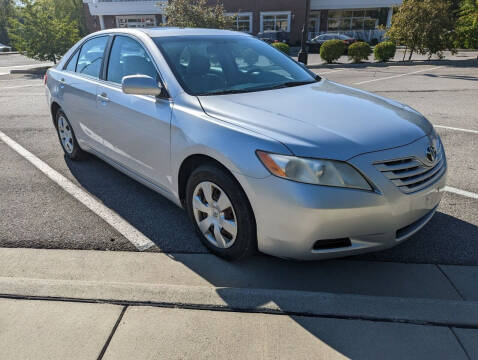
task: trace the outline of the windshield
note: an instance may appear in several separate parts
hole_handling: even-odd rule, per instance
[[[227,36],[178,36],[153,38],[179,82],[186,92],[192,95],[209,95],[259,91],[277,88],[302,85],[318,81],[318,77],[297,63],[268,44],[251,37],[225,35]]]

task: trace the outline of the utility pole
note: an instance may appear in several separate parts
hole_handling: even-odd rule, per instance
[[[310,5],[310,0],[305,0],[306,9],[305,14],[305,19],[302,30],[301,48],[299,53],[298,56],[298,61],[306,65],[308,61],[307,44],[306,44],[308,36],[309,21]]]

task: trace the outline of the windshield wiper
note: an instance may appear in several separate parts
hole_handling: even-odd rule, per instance
[[[215,92],[207,93],[201,93],[196,96],[199,96],[217,95],[234,94],[252,92],[262,91],[282,88],[298,86],[305,85],[317,82],[319,80],[312,81],[291,81],[265,87],[257,87],[246,89],[238,90],[240,89],[232,89]]]
[[[276,89],[289,87],[293,87],[298,86],[305,85],[317,82],[318,81],[288,81],[290,82],[286,82],[279,84],[275,85],[269,88],[270,89]]]
[[[197,94],[197,96],[201,96],[216,95],[234,94],[250,92],[252,90],[245,90],[232,89],[228,90],[225,90],[216,92],[204,93]]]

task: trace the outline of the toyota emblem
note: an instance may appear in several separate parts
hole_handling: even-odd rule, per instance
[[[433,145],[429,145],[426,150],[426,158],[432,163],[434,163],[436,159],[437,154],[437,150],[436,149]]]

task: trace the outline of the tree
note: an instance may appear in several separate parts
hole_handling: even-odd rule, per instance
[[[0,43],[9,45],[10,41],[7,29],[7,24],[8,20],[14,16],[15,12],[14,7],[13,0],[0,0]]]
[[[54,0],[22,0],[18,12],[18,18],[10,19],[8,32],[14,46],[18,51],[23,53],[27,56],[42,61],[49,60],[55,63],[73,44],[79,40],[79,31],[76,23],[71,21],[67,18],[58,18],[55,16],[56,12]]]
[[[392,26],[387,32],[387,37],[398,44],[406,45],[405,57],[407,49],[409,52],[409,62],[414,52],[422,54],[429,54],[429,60],[434,53],[442,58],[442,52],[447,49],[454,52],[454,21],[453,16],[450,16],[450,3],[446,0],[403,0],[403,3],[400,7],[392,20]]]
[[[171,0],[165,8],[165,13],[167,20],[167,25],[176,27],[211,28],[225,29],[233,27],[231,18],[225,15],[225,11],[222,4],[218,3],[214,6],[209,6],[206,4],[206,0]]]
[[[58,18],[68,18],[71,22],[75,22],[77,25],[80,37],[82,37],[88,34],[86,23],[84,10],[83,5],[83,0],[53,0],[55,8],[55,16]]]
[[[459,16],[457,23],[457,32],[458,36],[457,45],[462,46],[466,48],[478,48],[478,0],[464,0],[460,9]]]

